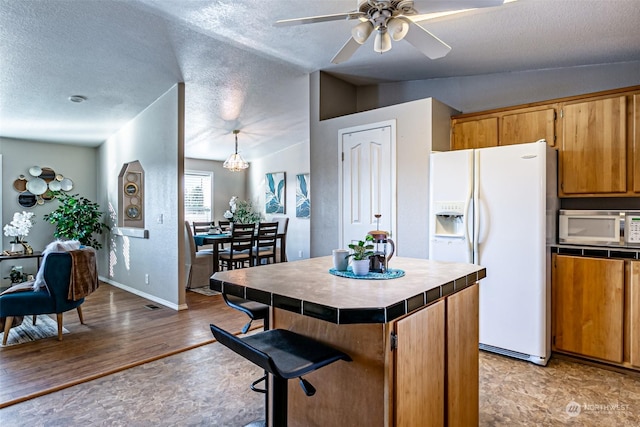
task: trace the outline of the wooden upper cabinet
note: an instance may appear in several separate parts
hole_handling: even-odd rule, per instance
[[[640,94],[635,94],[633,97],[633,102],[632,145],[632,149],[631,153],[632,159],[631,163],[632,167],[633,184],[632,191],[636,193],[640,193]]]
[[[556,111],[552,108],[540,110],[505,114],[501,117],[499,145],[509,145],[534,142],[544,138],[549,146],[555,146],[555,129]]]
[[[453,125],[451,149],[456,150],[498,146],[498,117],[488,117],[490,118],[464,121],[454,121]]]
[[[614,97],[589,100],[561,105],[562,134],[560,152],[560,196],[565,195],[605,193],[625,193],[627,189],[626,155],[627,151],[626,130],[626,96],[614,96]]]
[[[554,255],[552,304],[553,310],[553,332],[555,349],[618,363],[623,362],[624,281],[625,275],[624,260],[612,259],[598,259],[594,258]]]

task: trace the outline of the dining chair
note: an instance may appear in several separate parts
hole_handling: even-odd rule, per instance
[[[187,275],[186,288],[208,286],[209,280],[213,273],[213,252],[209,251],[197,251],[191,227],[188,221],[185,221],[185,237],[186,257],[185,262]]]
[[[276,249],[278,226],[278,222],[260,222],[258,225],[258,230],[256,235],[255,256],[255,265],[261,265],[264,259],[268,265],[271,262],[276,263]]]
[[[214,225],[214,221],[192,221],[193,235],[203,234],[207,234]],[[205,250],[213,251],[211,245],[204,245],[201,247]],[[200,246],[196,245],[196,251],[201,251]]]
[[[220,227],[223,232],[229,232],[231,228],[231,221],[225,220],[219,220],[218,222],[218,226]]]
[[[193,229],[193,233],[194,235],[201,234],[207,234],[212,227],[214,226],[214,222],[212,221],[201,221],[203,222],[194,221],[192,224]]]
[[[249,266],[253,266],[254,256],[254,251],[253,247],[254,241],[255,224],[240,224],[234,223],[231,228],[231,239],[229,251],[219,254],[220,265],[228,270],[244,267],[248,263]]]
[[[276,247],[278,248],[277,252],[279,255],[281,251],[283,255],[278,257],[279,261],[275,262],[287,262],[286,251],[286,240],[288,228],[289,218],[287,217],[273,217],[272,221],[278,221],[278,235],[282,236],[279,240],[281,245]]]

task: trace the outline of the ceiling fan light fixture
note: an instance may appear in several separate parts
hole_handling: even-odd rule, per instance
[[[356,42],[360,44],[364,44],[369,37],[373,30],[373,24],[369,21],[364,21],[352,28],[352,36]]]
[[[388,32],[384,29],[378,31],[375,37],[374,44],[374,51],[378,53],[383,53],[388,51],[392,48],[391,42],[391,38]]]
[[[395,41],[399,41],[403,39],[409,30],[409,23],[404,20],[400,18],[391,18],[388,22],[387,26],[387,30],[391,37]]]
[[[241,171],[248,168],[250,164],[243,159],[241,155],[238,154],[238,140],[237,135],[240,131],[235,129],[233,132],[235,136],[235,152],[229,156],[223,164],[223,167],[232,171]]]

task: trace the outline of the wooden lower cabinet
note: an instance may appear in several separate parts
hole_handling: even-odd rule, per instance
[[[306,397],[295,380],[289,380],[288,399],[289,426],[362,426],[406,427],[478,426],[479,402],[478,340],[479,334],[478,283],[390,323],[339,325],[279,309],[272,310],[272,327],[288,329],[333,345],[351,356],[352,362],[338,361],[304,377],[318,389],[313,397]],[[392,335],[398,337],[394,349]]]
[[[627,331],[628,341],[629,362],[632,367],[640,368],[640,261],[629,261],[629,268],[628,293],[627,315],[628,333]]]
[[[395,426],[402,427],[429,426],[477,426],[479,422],[479,352],[478,348],[479,336],[479,290],[477,284],[396,322],[396,330],[398,342],[395,358],[396,373],[395,380]]]
[[[478,426],[479,420],[479,284],[452,295],[447,300],[447,418],[447,426]]]
[[[624,276],[625,271],[624,260],[554,255],[553,266],[553,338],[554,350],[564,351],[616,363],[623,363],[624,299]]]
[[[446,321],[445,302],[441,301],[398,321],[395,328],[398,339],[398,346],[395,356],[396,371],[395,380],[396,386],[395,390],[396,426],[444,426],[445,412],[445,327]],[[416,338],[409,341],[404,338],[408,336]]]

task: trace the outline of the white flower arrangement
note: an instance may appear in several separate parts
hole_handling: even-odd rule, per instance
[[[232,220],[236,211],[237,207],[237,201],[238,197],[237,196],[233,196],[229,201],[230,209],[225,211],[226,212],[222,215],[227,219]]]
[[[24,238],[28,235],[30,230],[34,223],[34,212],[29,212],[23,211],[22,213],[18,212],[14,213],[12,222],[4,226],[4,232],[5,236],[15,237],[11,243],[17,243],[22,242]]]
[[[239,200],[237,196],[233,196],[230,200],[229,204],[231,208],[222,215],[228,220],[242,224],[257,223],[262,219],[262,214],[254,209],[252,202],[249,201]]]

